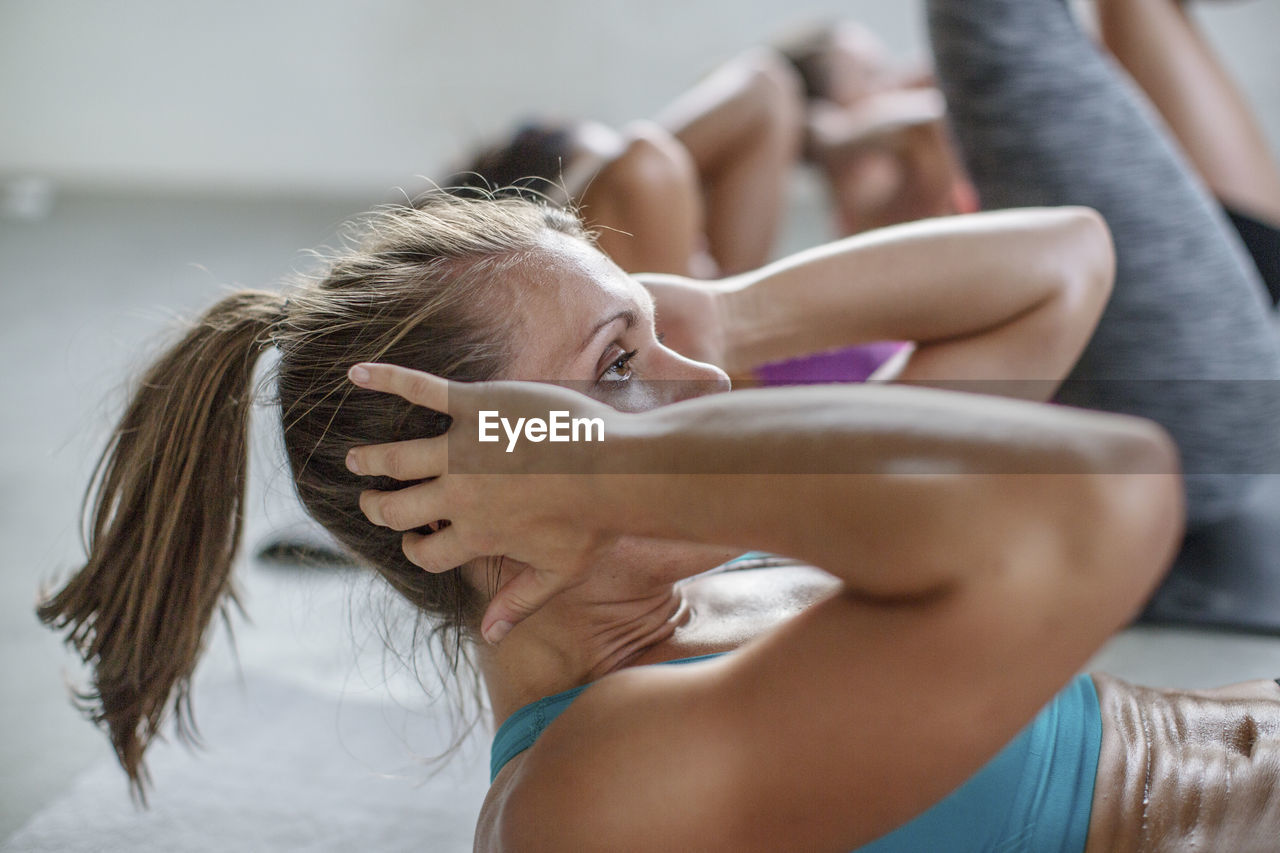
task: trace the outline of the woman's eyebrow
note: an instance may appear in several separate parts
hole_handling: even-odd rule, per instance
[[[637,323],[637,313],[632,309],[625,309],[603,320],[594,327],[586,338],[578,351],[578,355],[585,351],[602,330],[619,319],[624,319],[628,330]]]

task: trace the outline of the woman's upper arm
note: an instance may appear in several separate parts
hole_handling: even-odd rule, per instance
[[[1007,743],[1054,691],[1046,678],[1027,690],[995,688],[982,662],[954,650],[969,640],[938,630],[944,622],[964,623],[957,612],[931,626],[935,611],[964,609],[956,601],[887,608],[839,596],[815,606],[803,621],[817,636],[794,643],[783,637],[705,664],[626,671],[592,688],[548,730],[526,758],[502,812],[504,849],[525,851],[583,849],[750,851],[853,849],[899,826],[946,795]],[[844,655],[814,654],[818,636],[845,634],[850,628],[864,636],[866,649]]]
[[[1106,225],[1096,213],[1080,207],[996,212],[932,220],[870,232],[788,258],[751,275],[725,283],[727,362],[739,372],[766,362],[827,349],[884,340],[910,340],[920,347],[905,377],[931,383],[1020,379],[1060,381],[1068,372],[1091,335],[1111,290],[1113,259]]]
[[[986,565],[934,593],[889,601],[840,591],[776,630],[713,662],[625,669],[589,689],[545,733],[523,762],[504,811],[504,829],[513,849],[727,850],[854,849],[905,822],[945,796],[1000,750],[1070,678],[1104,639],[1128,620],[1159,574],[1177,540],[1176,492],[1148,475],[1133,475],[1096,507],[1116,517],[1106,524],[1088,512],[1078,523],[1098,525],[1094,537],[1082,537],[1075,524],[1004,531],[998,518],[990,523],[1004,544]],[[911,544],[905,540],[901,559],[911,560]]]
[[[1050,399],[1076,363],[1093,334],[1111,292],[1114,275],[1114,256],[1105,222],[1094,212],[1080,207],[1059,221],[1058,230],[1063,234],[1025,274],[1037,275],[1049,283],[1045,297],[1028,309],[966,335],[920,343],[894,379],[901,382],[948,386],[1017,398],[1041,401]]]

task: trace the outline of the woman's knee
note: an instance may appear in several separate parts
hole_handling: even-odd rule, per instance
[[[805,109],[804,85],[796,69],[777,50],[767,47],[759,47],[744,55],[740,60],[748,77],[747,89],[756,107],[756,120],[760,129],[776,138],[793,141],[798,145],[802,132]]]
[[[621,154],[609,164],[606,178],[617,191],[629,193],[633,199],[640,197],[653,197],[673,201],[685,196],[697,197],[699,193],[699,181],[697,168],[690,154],[678,140],[667,131],[653,122],[637,121],[623,129],[625,141]]]

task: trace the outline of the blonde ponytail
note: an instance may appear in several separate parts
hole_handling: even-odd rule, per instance
[[[105,728],[139,799],[147,783],[142,753],[170,714],[176,718],[179,737],[192,738],[191,677],[215,612],[236,601],[229,576],[241,531],[247,462],[247,428],[255,363],[269,343],[280,353],[274,376],[285,451],[299,499],[308,512],[357,558],[379,574],[430,623],[429,642],[440,647],[442,669],[455,674],[469,662],[469,639],[475,635],[486,597],[456,572],[428,574],[406,559],[399,532],[370,524],[358,507],[364,489],[400,487],[396,480],[358,477],[344,465],[350,447],[440,435],[449,425],[447,416],[350,385],[345,371],[359,361],[387,361],[463,381],[490,380],[509,368],[510,341],[517,331],[510,306],[522,288],[538,286],[516,268],[537,264],[548,233],[589,240],[572,214],[512,198],[461,198],[439,192],[408,207],[391,207],[368,214],[316,277],[295,282],[288,302],[275,293],[239,292],[210,309],[145,375],[100,462],[86,498],[88,563],[37,611],[42,620],[60,630],[95,672],[79,703],[91,719]]]
[[[88,557],[83,569],[37,608],[40,620],[66,632],[66,640],[93,669],[93,687],[77,696],[86,715],[105,728],[136,795],[145,802],[146,771],[142,754],[170,712],[175,716],[179,738],[190,741],[195,733],[190,694],[191,677],[213,615],[236,601],[230,574],[242,528],[247,466],[247,434],[255,363],[282,317],[284,298],[275,292],[243,291],[227,296],[210,309],[145,374],[99,462],[85,500]]]

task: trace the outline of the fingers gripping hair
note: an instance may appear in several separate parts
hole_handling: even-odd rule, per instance
[[[179,737],[192,742],[196,734],[190,695],[190,679],[214,613],[235,600],[230,573],[241,532],[247,468],[247,429],[255,364],[283,313],[284,297],[273,292],[241,291],[226,297],[210,309],[146,372],[99,462],[85,501],[88,560],[82,569],[37,609],[40,620],[66,632],[66,640],[93,669],[92,688],[77,694],[83,712],[107,731],[136,797],[145,802],[146,773],[142,754],[170,712],[174,713]]]

